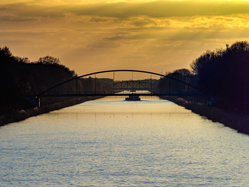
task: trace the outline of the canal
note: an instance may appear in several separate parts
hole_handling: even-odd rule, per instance
[[[31,118],[21,122],[0,127],[0,186],[111,186],[245,186],[249,185],[249,136],[241,134],[218,123],[213,122],[171,102],[154,97],[145,97],[140,101],[125,101],[122,96],[114,97],[108,97],[88,102]]]

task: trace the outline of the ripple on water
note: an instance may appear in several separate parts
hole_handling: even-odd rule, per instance
[[[67,186],[71,185],[80,186],[247,186],[249,182],[249,169],[248,156],[249,140],[248,136],[240,134],[218,123],[214,123],[189,111],[171,102],[150,97],[140,102],[128,102],[119,97],[92,101],[39,116],[30,118],[20,123],[14,123],[0,128],[0,186]]]

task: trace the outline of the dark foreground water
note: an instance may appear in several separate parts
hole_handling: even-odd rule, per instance
[[[109,98],[86,102],[78,105],[28,119],[19,123],[14,123],[0,128],[0,186],[84,186],[249,186],[249,136],[238,133],[218,123],[212,122],[168,101],[160,100],[155,97],[149,97],[139,102],[124,101],[121,97]]]

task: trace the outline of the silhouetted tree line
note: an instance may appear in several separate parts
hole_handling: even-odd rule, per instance
[[[181,94],[188,93],[195,93],[199,91],[193,88],[183,83],[185,83],[195,86],[193,87],[197,87],[197,81],[196,75],[192,74],[188,69],[178,69],[180,70],[176,70],[170,73],[167,73],[165,77],[160,78],[159,83],[159,87],[161,91],[161,92],[166,93],[172,94],[175,93],[183,93]],[[179,82],[179,81],[182,81],[183,82]],[[176,80],[180,80],[178,81]],[[173,79],[170,79],[171,78]]]
[[[184,81],[199,88],[203,92],[207,94],[213,101],[214,105],[220,108],[227,110],[239,112],[246,115],[249,113],[249,102],[248,98],[249,92],[249,43],[245,41],[233,43],[229,48],[228,44],[226,49],[217,49],[213,51],[207,51],[191,63],[192,72],[185,69],[177,70],[172,73],[166,74],[168,75]],[[164,78],[161,79],[159,84],[161,89],[167,89],[165,85],[165,81],[169,81]],[[171,80],[172,84],[171,87],[176,90],[180,85],[179,83],[175,84]]]
[[[30,62],[27,58],[22,58],[13,56],[8,47],[0,48],[0,113],[5,113],[14,110],[24,109],[28,108],[33,107],[31,104],[23,99],[23,96],[28,95],[36,95],[49,88],[57,84],[77,76],[74,71],[68,70],[70,69],[59,63],[59,59],[50,56],[42,57],[38,61],[34,62]],[[68,92],[75,93],[79,91],[85,90],[92,91],[96,89],[101,89],[104,83],[112,81],[113,80],[103,80],[99,79],[95,82],[94,78],[83,78],[76,81],[70,82],[57,88],[52,91],[55,92],[61,92],[63,93]],[[42,104],[45,105],[50,104],[62,101],[68,98],[42,98]]]
[[[228,44],[226,49],[218,49],[214,51],[208,51],[202,55],[193,62],[191,66],[194,74],[198,75],[198,84],[199,88],[211,96],[218,101],[216,105],[222,108],[238,111],[242,113],[247,114],[247,110],[249,109],[249,105],[247,97],[249,94],[249,75],[248,77],[249,69],[249,43],[245,41],[235,43],[229,47]]]

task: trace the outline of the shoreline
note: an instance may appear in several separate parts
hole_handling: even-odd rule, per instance
[[[100,97],[87,97],[83,98],[79,98],[67,100],[63,102],[56,103],[49,105],[43,106],[39,108],[36,107],[31,109],[14,111],[13,112],[1,115],[0,116],[0,127],[3,126],[8,125],[8,124],[22,121],[30,117],[37,116],[43,114],[48,113],[52,111],[61,109],[67,107],[73,106],[87,101],[98,99]]]
[[[249,135],[249,119],[234,115],[234,114],[227,113],[218,108],[207,106],[203,104],[198,103],[194,101],[187,101],[182,98],[172,97],[162,97],[160,98],[165,99],[173,102],[178,105],[185,107],[185,108],[190,110],[194,113],[198,114],[214,122],[218,122],[237,131],[237,132]]]
[[[160,98],[171,101],[180,106],[182,106],[189,110],[210,120],[221,123],[225,126],[229,127],[241,133],[249,135],[249,119],[238,116],[225,112],[220,109],[213,107],[207,106],[203,104],[192,101],[187,101],[182,98],[172,97],[160,97]],[[73,106],[87,101],[98,99],[100,97],[86,97],[84,98],[80,98],[72,99],[62,102],[49,105],[43,106],[39,108],[36,107],[31,109],[25,110],[14,111],[0,116],[0,127],[7,125],[11,123],[18,122],[22,121],[30,117],[36,116],[47,113],[67,107]]]

